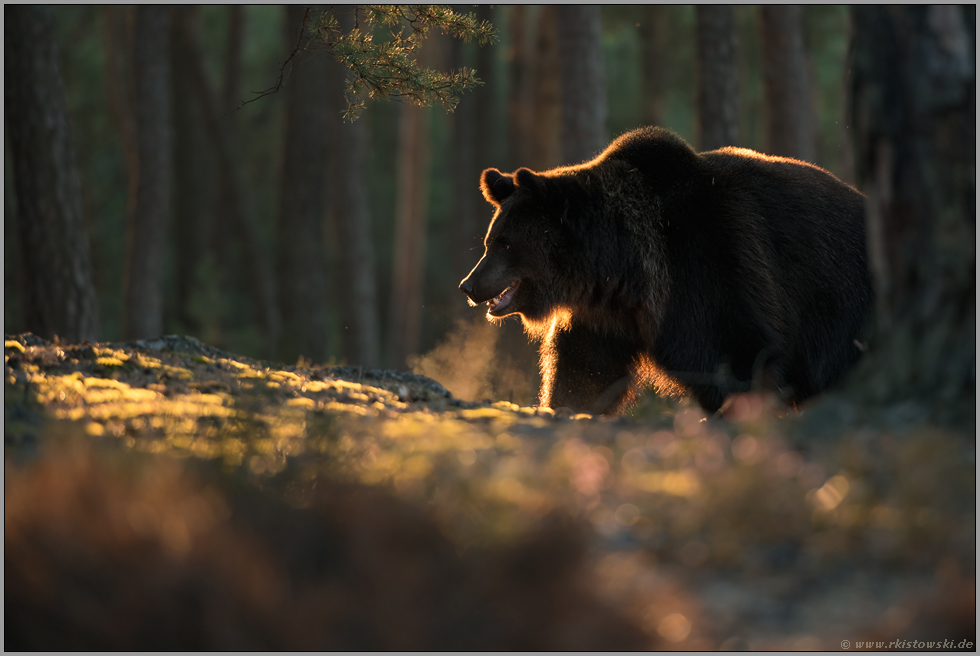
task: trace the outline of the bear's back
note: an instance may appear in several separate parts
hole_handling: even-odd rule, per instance
[[[627,133],[616,139],[594,163],[598,166],[613,166],[642,174],[645,189],[660,197],[661,207],[676,220],[694,229],[723,233],[762,228],[778,242],[802,241],[801,246],[825,249],[832,246],[864,249],[863,195],[822,168],[793,159],[766,155],[748,149],[732,147],[698,153],[684,140],[669,130],[647,126]]]
[[[644,128],[627,134],[614,141],[596,164],[606,162],[643,173],[645,188],[656,197],[672,289],[661,334],[663,365],[672,370],[696,365],[695,361],[671,362],[668,353],[686,353],[694,342],[704,358],[712,351],[732,355],[734,368],[751,370],[759,349],[773,339],[786,363],[786,378],[802,399],[828,386],[856,356],[853,340],[872,305],[873,293],[866,259],[863,195],[825,170],[803,162],[731,147],[699,154],[674,133],[658,128]],[[707,361],[695,369],[711,371]]]
[[[820,167],[790,158],[766,155],[746,148],[730,147],[698,153],[685,140],[669,130],[658,127],[642,127],[624,134],[614,140],[595,161],[595,165],[617,161],[644,174],[653,187],[676,186],[680,183],[691,189],[697,189],[699,182],[710,180],[716,194],[752,188],[757,196],[766,196],[776,203],[788,201],[804,193],[813,194],[815,190],[821,198],[831,198],[835,204],[844,204],[849,212],[859,211],[864,199],[859,192]]]
[[[863,211],[863,196],[855,189],[820,167],[794,159],[767,155],[743,148],[728,147],[699,154],[704,174],[713,176],[725,189],[750,190],[758,203],[778,205],[808,203],[811,209],[823,210],[829,204],[850,215],[860,215]],[[805,211],[807,207],[799,208]]]

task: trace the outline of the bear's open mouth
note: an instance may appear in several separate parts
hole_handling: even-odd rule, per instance
[[[520,279],[515,279],[511,284],[495,297],[487,301],[489,307],[488,314],[495,315],[502,311],[511,301],[520,283]]]

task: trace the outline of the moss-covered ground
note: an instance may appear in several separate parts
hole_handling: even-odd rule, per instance
[[[423,376],[353,367],[286,367],[217,351],[190,338],[169,337],[126,344],[52,344],[31,335],[5,336],[5,569],[7,607],[21,603],[25,623],[40,615],[76,628],[94,647],[170,644],[101,625],[111,621],[95,612],[54,620],[47,607],[68,588],[80,609],[130,607],[117,599],[186,594],[146,583],[63,586],[62,579],[84,577],[78,570],[108,581],[123,561],[142,573],[132,581],[156,580],[144,570],[177,571],[221,591],[223,614],[202,610],[211,640],[189,638],[183,645],[416,649],[483,645],[500,648],[840,649],[842,641],[975,639],[975,435],[915,422],[862,421],[842,412],[818,409],[782,417],[764,397],[745,395],[730,406],[725,417],[708,417],[684,400],[642,403],[628,418],[608,419],[509,404],[465,403]],[[276,571],[307,571],[295,563],[319,563],[330,544],[345,544],[366,559],[361,570],[351,556],[334,558],[345,573],[319,573],[320,587],[275,583]],[[511,628],[512,642],[481,641],[482,634],[461,618],[456,626],[409,619],[424,609],[444,616],[446,606],[496,609],[472,614]],[[429,606],[415,595],[451,560],[459,570]],[[403,545],[394,526],[432,526],[433,543]],[[361,600],[356,618],[328,595],[357,590]],[[295,557],[277,548],[276,533],[317,552]],[[269,507],[272,515],[299,514],[285,526],[250,515],[250,508]],[[308,537],[318,507],[335,537]],[[292,619],[271,621],[265,634],[241,618],[264,614]],[[154,558],[118,545],[155,544]],[[286,624],[295,642],[275,638]],[[567,564],[548,574],[575,543]],[[356,490],[343,497],[323,490]]]

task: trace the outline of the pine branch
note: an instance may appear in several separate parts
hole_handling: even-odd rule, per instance
[[[478,21],[474,14],[460,14],[447,5],[365,5],[356,13],[363,14],[363,21],[356,15],[353,29],[345,33],[333,13],[334,9],[306,9],[297,45],[281,67],[276,84],[258,94],[255,98],[241,103],[238,108],[277,92],[283,85],[286,67],[293,58],[303,50],[332,56],[350,70],[350,77],[347,90],[348,106],[345,119],[355,120],[368,100],[392,100],[427,106],[439,103],[451,112],[457,106],[461,94],[483,84],[472,70],[464,68],[457,71],[444,72],[420,66],[414,56],[435,27],[448,35],[466,42],[474,41],[482,47],[496,42],[497,35],[490,21]],[[384,32],[384,41],[375,41],[375,32]],[[310,37],[308,43],[303,45],[305,33]]]

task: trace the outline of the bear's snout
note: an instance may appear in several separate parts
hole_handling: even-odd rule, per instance
[[[460,282],[459,289],[469,297],[472,297],[473,292],[474,288],[469,276]]]

